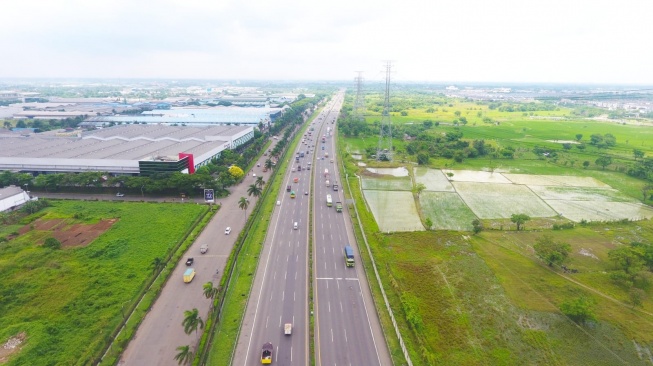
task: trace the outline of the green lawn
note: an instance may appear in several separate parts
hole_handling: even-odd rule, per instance
[[[123,318],[122,311],[128,309],[153,272],[149,265],[155,257],[165,258],[177,245],[198,218],[207,210],[207,206],[173,204],[54,201],[41,219],[65,219],[70,223],[95,223],[102,219],[117,218],[117,222],[107,231],[88,246],[57,250],[47,249],[40,246],[45,238],[49,236],[48,232],[33,230],[0,245],[0,272],[2,276],[0,283],[0,343],[21,332],[26,332],[27,340],[23,348],[9,360],[8,365],[33,365],[90,364],[97,353],[109,340],[109,336]]]

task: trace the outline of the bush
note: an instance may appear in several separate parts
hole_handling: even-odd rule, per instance
[[[591,321],[595,320],[594,308],[595,302],[592,298],[582,296],[573,300],[567,300],[560,306],[560,310],[567,316],[576,323],[581,324]]]
[[[56,250],[61,249],[61,243],[56,239],[52,237],[46,239],[43,245],[43,247],[50,248]]]

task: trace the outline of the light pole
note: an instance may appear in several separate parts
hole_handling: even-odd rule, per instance
[[[143,191],[144,185],[142,185],[141,188],[142,197],[144,197],[144,195]]]

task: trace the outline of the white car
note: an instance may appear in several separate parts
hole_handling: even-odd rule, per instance
[[[124,194],[122,193],[118,193],[117,192],[116,197],[124,197]]]
[[[231,230],[230,226],[229,228],[228,226],[225,230],[225,235],[226,235],[230,234]]]

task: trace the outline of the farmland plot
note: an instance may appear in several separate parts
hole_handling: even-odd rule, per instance
[[[408,170],[404,167],[399,167],[397,168],[367,168],[368,171],[378,174],[385,175],[390,175],[396,177],[406,177],[409,175]]]
[[[372,212],[379,227],[380,231],[386,232],[399,231],[417,231],[424,230],[420,220],[412,193],[403,191],[392,191],[364,190],[364,196]]]
[[[566,218],[576,222],[584,220],[591,221],[615,221],[625,219],[634,220],[649,219],[653,217],[653,209],[640,203],[622,202],[580,201],[547,200],[546,202],[554,209]]]
[[[462,200],[459,195],[454,193],[438,192],[433,192],[425,191],[420,194],[420,204],[423,215],[431,219],[433,223],[433,229],[440,230],[472,231],[472,227],[471,223],[476,217],[473,213]]]
[[[504,177],[517,184],[547,186],[562,186],[585,187],[595,187],[610,188],[610,186],[592,177],[565,176],[549,175],[516,174],[503,173]]]
[[[412,188],[412,183],[409,177],[400,177],[402,178],[394,177],[372,178],[362,176],[362,188],[365,190],[406,191],[410,191]],[[412,195],[411,198],[412,201]]]
[[[484,219],[510,218],[512,214],[524,214],[534,217],[552,217],[557,213],[527,187],[522,185],[463,182],[454,182],[453,184],[456,190],[463,200],[478,217]]]
[[[454,188],[447,178],[441,170],[431,169],[423,167],[418,167],[414,168],[415,183],[422,183],[426,187],[425,191],[431,191],[454,192]]]
[[[453,174],[449,179],[455,182],[466,182],[489,183],[497,183],[508,184],[513,183],[501,174],[502,173],[495,172],[477,171],[463,170],[442,170],[446,175]]]
[[[604,202],[608,201],[615,202],[637,202],[637,200],[622,193],[616,190],[608,188],[579,187],[563,186],[528,186],[537,195],[548,203],[549,200],[580,201],[597,201]]]

